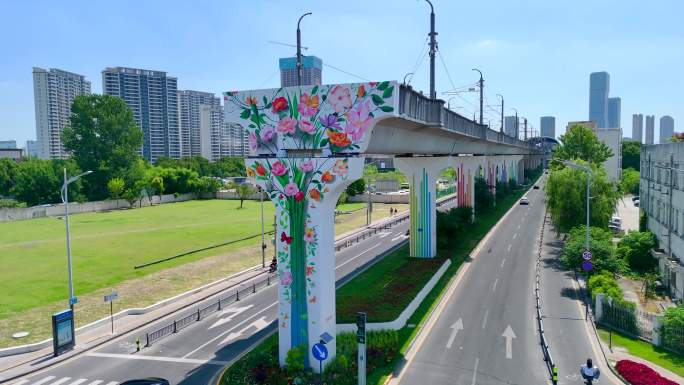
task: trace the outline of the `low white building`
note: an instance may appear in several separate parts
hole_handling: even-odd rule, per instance
[[[654,253],[659,260],[659,265],[663,283],[668,286],[672,297],[680,300],[684,299],[684,142],[641,146],[640,193],[640,208],[647,216],[647,228],[656,235],[662,253]]]

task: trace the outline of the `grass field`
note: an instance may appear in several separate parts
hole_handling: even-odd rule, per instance
[[[76,307],[79,326],[108,315],[109,308],[102,304],[102,295],[111,290],[118,290],[120,298],[116,305],[120,308],[143,307],[260,263],[260,237],[192,254],[141,269],[133,269],[137,265],[187,251],[260,233],[260,208],[258,202],[244,201],[244,209],[238,209],[240,202],[229,200],[205,200],[161,205],[139,209],[74,215],[70,217],[75,288],[79,301]],[[0,223],[0,287],[5,295],[0,298],[0,348],[38,340],[49,336],[49,315],[67,305],[67,281],[64,224],[60,218],[42,218],[34,220]],[[336,234],[365,225],[365,209],[336,217]],[[375,204],[374,219],[389,216],[389,206]],[[30,337],[22,340],[12,340],[8,335],[19,330],[30,331]],[[273,206],[267,202],[263,205],[267,227],[273,217]],[[364,204],[343,205],[343,210],[352,210]],[[269,236],[267,254],[269,260],[272,252]],[[392,205],[402,211],[407,205]]]

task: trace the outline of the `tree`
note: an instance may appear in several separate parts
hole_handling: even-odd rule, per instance
[[[643,273],[656,270],[657,266],[657,260],[651,255],[650,250],[656,247],[656,239],[654,234],[649,231],[640,232],[638,231],[631,231],[619,241],[617,248],[617,254],[626,261],[630,269],[637,272]]]
[[[625,169],[631,168],[637,171],[641,170],[640,169],[640,155],[641,143],[637,141],[622,141],[622,168]]]
[[[622,171],[622,176],[619,187],[621,192],[625,194],[629,193],[635,195],[639,195],[640,177],[640,172],[631,168],[627,168]]]
[[[559,232],[566,232],[575,227],[586,223],[586,172],[568,167],[563,167],[551,171],[546,186],[547,204],[550,215]],[[615,209],[619,196],[614,184],[610,182],[603,168],[598,166],[592,166],[592,176],[590,182],[591,205],[590,210],[590,226],[606,227]],[[586,162],[577,161],[580,163],[586,164]]]
[[[240,200],[240,208],[243,208],[243,204],[244,200],[248,199],[255,191],[254,187],[251,184],[247,183],[238,184],[234,182],[230,182],[229,189],[234,189],[237,195]]]
[[[475,201],[474,206],[476,212],[485,212],[493,207],[494,201],[494,197],[491,191],[484,178],[480,177],[476,177],[475,180],[474,193]]]
[[[70,121],[69,125],[62,134],[62,140],[65,150],[70,153],[75,161],[82,170],[90,170],[94,172],[84,184],[86,193],[90,200],[104,199],[107,195],[106,185],[109,180],[116,177],[123,177],[127,170],[133,166],[140,158],[139,152],[143,142],[143,136],[142,132],[135,122],[133,114],[122,99],[108,95],[94,95],[78,95],[72,104]]]
[[[121,198],[123,194],[125,187],[125,182],[122,178],[113,178],[108,181],[107,185],[107,189],[111,198],[117,200]]]
[[[610,157],[614,155],[611,149],[605,143],[601,142],[595,134],[588,127],[581,125],[574,125],[569,128],[567,132],[559,138],[559,145],[553,150],[553,157],[562,160],[571,160],[580,159],[595,164],[600,164],[606,161]]]
[[[348,196],[353,196],[357,195],[362,194],[364,193],[366,188],[365,184],[365,180],[361,178],[353,182],[347,187],[346,192]]]
[[[16,161],[8,158],[0,158],[0,196],[10,196],[10,190],[14,183],[14,179],[18,168],[18,165]]]
[[[61,202],[61,190],[63,183],[63,169],[66,168],[69,176],[77,175],[81,172],[78,168],[72,161],[56,160],[43,160],[35,158],[31,158],[18,164],[14,178],[13,185],[10,190],[10,194],[20,201],[25,202],[29,205],[35,205]],[[83,201],[83,196],[81,193],[81,184],[82,178],[68,185],[69,201]]]
[[[609,231],[602,228],[590,227],[590,249],[592,253],[592,262],[595,272],[608,271],[614,274],[622,273],[626,268],[624,260],[616,255],[612,241],[612,235]],[[570,230],[568,238],[565,243],[561,260],[566,267],[574,269],[579,268],[583,262],[582,254],[585,249],[586,230],[586,226],[580,226]]]
[[[211,164],[211,175],[217,177],[223,178],[233,176],[245,176],[246,174],[244,159],[239,157],[224,157]]]

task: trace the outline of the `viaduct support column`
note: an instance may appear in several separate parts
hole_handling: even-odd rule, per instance
[[[316,361],[311,352],[311,346],[319,341],[324,332],[336,337],[335,288],[334,214],[337,199],[346,187],[363,174],[364,158],[325,158],[254,158],[246,159],[247,172],[269,195],[276,209],[276,244],[278,265],[279,326],[279,357],[281,365],[285,365],[285,359],[290,349],[300,347],[305,351],[305,364],[317,371],[319,365],[310,365]],[[327,346],[331,358],[335,356],[336,346],[334,338]]]
[[[441,157],[396,157],[395,166],[404,173],[410,184],[410,256],[418,258],[434,258],[436,253],[436,180],[441,170],[448,166],[447,158]]]

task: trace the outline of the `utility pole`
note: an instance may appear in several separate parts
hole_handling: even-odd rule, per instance
[[[437,33],[435,31],[435,19],[434,8],[430,0],[426,0],[431,7],[430,22],[430,49],[429,53],[430,59],[430,99],[436,99],[435,80],[435,59],[437,47],[436,38]]]
[[[473,71],[477,71],[480,75],[479,83],[480,97],[480,109],[479,124],[482,125],[483,123],[483,92],[484,82],[482,72],[478,69],[474,68]]]
[[[518,112],[516,108],[512,108],[514,111],[515,109],[515,138],[518,139],[519,139],[519,127]]]
[[[524,118],[524,139],[526,142],[527,138],[527,118]]]
[[[297,86],[301,86],[302,65],[301,44],[301,38],[300,23],[303,18],[308,15],[312,15],[311,11],[302,15],[299,19],[297,25],[296,37],[297,39],[297,51],[296,58],[297,62],[296,65],[297,77],[296,75],[297,81]]]
[[[501,94],[497,94],[501,99],[501,123],[500,132],[503,133],[504,131],[504,98]]]

